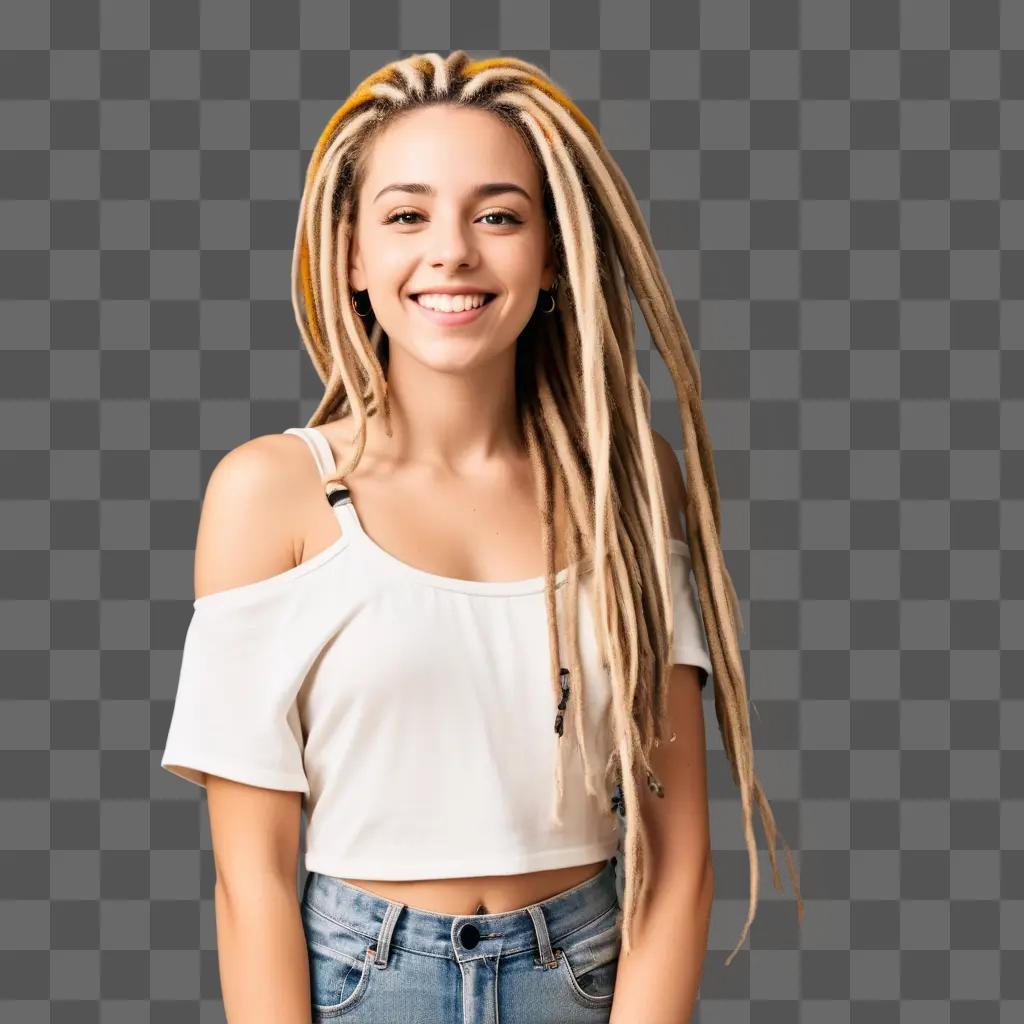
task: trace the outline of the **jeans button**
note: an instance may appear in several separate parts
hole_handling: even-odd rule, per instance
[[[459,938],[464,947],[471,949],[475,947],[478,943],[480,936],[478,929],[473,924],[467,923],[462,926],[459,932]]]

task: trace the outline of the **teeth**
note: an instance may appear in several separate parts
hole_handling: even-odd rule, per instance
[[[455,295],[424,293],[416,296],[416,300],[421,306],[439,311],[452,312],[458,312],[473,308],[477,308],[485,303],[487,297],[481,294],[465,295]]]

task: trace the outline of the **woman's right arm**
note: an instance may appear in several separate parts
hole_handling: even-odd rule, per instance
[[[309,1024],[312,1016],[307,951],[297,895],[297,853],[302,793],[259,788],[208,774],[208,805],[216,866],[215,905],[218,957],[223,1002],[227,1024]]]
[[[297,891],[298,853],[302,799],[300,792],[251,785],[207,773],[206,786],[215,869],[215,908],[218,957],[223,1003],[228,1024],[309,1024],[311,1017],[309,969]],[[300,492],[278,435],[254,439],[229,452],[212,472],[205,492],[196,545],[194,578],[197,597],[256,581],[288,569],[296,562],[296,492]]]

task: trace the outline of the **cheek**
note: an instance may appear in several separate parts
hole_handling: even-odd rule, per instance
[[[375,278],[385,282],[392,280],[398,273],[412,265],[411,254],[407,252],[405,247],[400,244],[389,244],[385,241],[378,240],[366,250],[366,263],[368,272]]]
[[[360,259],[367,274],[373,276],[377,275],[388,262],[395,260],[395,249],[402,249],[401,244],[395,245],[396,239],[392,238],[376,224],[370,224],[362,223],[357,231],[357,243]]]
[[[520,285],[527,283],[531,286],[538,281],[544,261],[545,251],[543,236],[532,232],[506,240],[508,244],[502,254],[510,280],[514,278]]]

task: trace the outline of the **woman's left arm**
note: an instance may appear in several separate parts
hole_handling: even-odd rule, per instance
[[[695,665],[673,665],[668,703],[670,720],[668,735],[676,734],[675,742],[664,741],[652,751],[652,765],[665,790],[661,799],[641,785],[642,814],[650,837],[651,861],[648,866],[647,899],[639,904],[633,927],[633,944],[629,954],[620,956],[609,1024],[687,1024],[696,1002],[705,955],[713,897],[713,877],[710,851],[702,697]]]
[[[620,956],[610,1024],[687,1024],[696,1002],[705,954],[713,899],[713,879],[708,808],[706,755],[702,692],[696,665],[678,664],[671,668],[666,736],[676,735],[651,750],[652,767],[665,788],[661,798],[640,785],[642,815],[650,843],[646,899],[640,902],[633,924],[631,953]],[[669,442],[655,431],[651,431],[669,518],[670,536],[685,540],[682,524],[687,494],[678,461]]]

